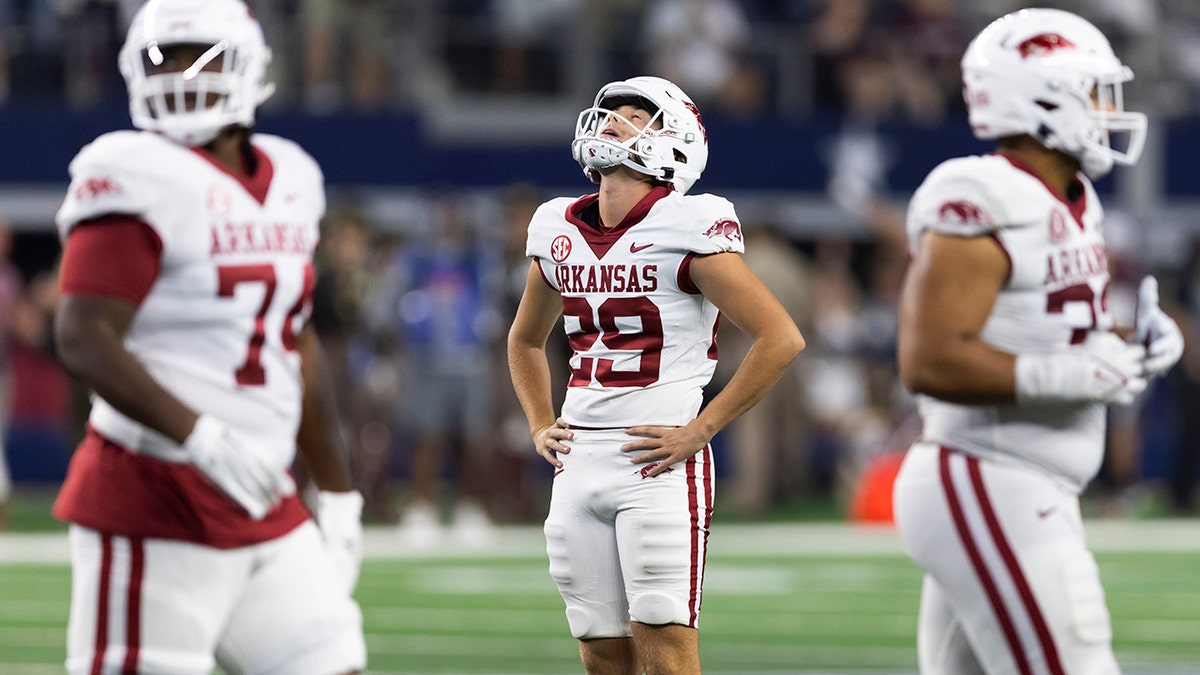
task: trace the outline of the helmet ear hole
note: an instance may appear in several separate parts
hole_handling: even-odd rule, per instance
[[[687,162],[687,156],[678,149],[673,149],[673,157],[676,162],[685,163]]]

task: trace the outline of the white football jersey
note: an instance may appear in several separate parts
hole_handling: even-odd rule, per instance
[[[1011,274],[998,295],[981,336],[986,343],[1008,353],[1064,354],[1084,343],[1092,334],[1111,330],[1114,321],[1107,301],[1109,263],[1102,231],[1103,213],[1092,184],[1080,173],[1082,195],[1070,204],[1034,175],[1001,155],[950,159],[933,170],[913,196],[909,206],[907,224],[910,247],[915,253],[924,230],[965,237],[991,236],[1002,246],[1011,263]],[[1001,406],[959,405],[924,396],[917,401],[924,424],[924,439],[982,457],[1008,458],[1043,469],[1079,492],[1098,472],[1104,452],[1105,406],[1099,403],[1013,405]]]
[[[319,220],[325,209],[323,177],[317,164],[296,144],[274,136],[254,135],[251,143],[267,157],[274,172],[262,204],[239,181],[197,151],[148,132],[124,131],[106,134],[84,147],[70,165],[72,183],[56,220],[63,240],[78,223],[107,214],[125,214],[142,220],[154,230],[162,244],[160,274],[129,327],[124,343],[159,383],[191,408],[210,414],[258,440],[254,447],[268,453],[281,468],[292,465],[303,392],[295,338],[309,317],[314,274],[311,259],[319,237]],[[89,421],[101,434],[127,447],[174,461],[184,461],[182,450],[156,432],[137,424],[96,396]]]
[[[620,225],[601,232],[579,218],[579,212],[595,205],[597,195],[556,199],[543,204],[532,217],[525,253],[535,259],[546,282],[563,296],[564,329],[571,345],[570,378],[561,416],[571,425],[594,428],[621,428],[642,424],[681,426],[695,418],[702,402],[702,388],[709,382],[715,367],[718,311],[692,284],[686,269],[693,256],[744,251],[741,230],[731,202],[712,195],[687,196],[658,187]]]

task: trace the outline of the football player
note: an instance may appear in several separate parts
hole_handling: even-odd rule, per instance
[[[582,661],[588,673],[700,673],[697,626],[713,497],[712,437],[766,393],[805,344],[793,320],[742,260],[742,232],[732,204],[716,195],[686,195],[707,164],[707,135],[697,107],[676,85],[656,77],[638,77],[605,85],[578,119],[572,154],[600,191],[582,197],[553,199],[539,207],[529,224],[526,253],[532,260],[508,344],[512,381],[528,421],[536,452],[556,468],[550,510],[544,526],[551,573],[565,601],[569,630],[580,642]],[[728,385],[701,411],[702,389],[713,374],[717,353],[714,337],[720,312],[751,336],[754,345]],[[566,397],[559,417],[553,409],[545,341],[561,314],[572,351]]]
[[[1091,181],[1138,159],[1146,126],[1145,115],[1124,111],[1121,90],[1133,73],[1115,55],[1103,33],[1081,17],[1055,9],[1027,9],[1006,15],[985,28],[969,45],[962,59],[964,94],[974,135],[997,142],[995,154],[950,159],[934,169],[912,197],[906,219],[912,258],[901,300],[898,356],[901,379],[918,396],[924,434],[906,456],[894,490],[895,513],[903,545],[925,573],[919,620],[919,666],[924,675],[1119,673],[1111,646],[1111,624],[1096,563],[1086,546],[1078,496],[1098,471],[1104,454],[1106,405],[1126,405],[1181,357],[1182,339],[1178,327],[1158,308],[1156,282],[1150,276],[1142,282],[1134,331],[1116,329],[1106,297],[1110,276],[1102,210]]]
[[[293,142],[252,132],[257,107],[272,93],[264,78],[270,55],[258,24],[241,0],[150,0],[135,14],[119,57],[136,130],[104,134],[83,148],[70,165],[71,183],[57,220],[64,247],[56,339],[64,365],[95,393],[86,435],[76,450],[53,512],[68,523],[73,578],[66,665],[70,673],[157,672],[207,674],[218,664],[225,672],[327,675],[359,671],[366,664],[360,612],[351,595],[359,569],[361,496],[353,492],[321,379],[321,353],[308,322],[314,281],[312,259],[324,206],[323,176],[313,159]],[[317,526],[297,496],[289,471],[298,449],[318,488]]]

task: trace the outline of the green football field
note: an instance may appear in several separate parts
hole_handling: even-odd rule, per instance
[[[706,673],[915,673],[914,637],[920,577],[916,568],[901,555],[893,532],[838,525],[717,525],[712,538],[701,628],[702,656]],[[449,543],[414,552],[391,530],[373,529],[368,532],[367,555],[357,595],[362,604],[372,673],[580,673],[575,641],[569,637],[559,597],[547,573],[538,528],[501,528],[490,545],[466,548]],[[1200,673],[1200,523],[1191,521],[1155,522],[1105,522],[1089,526],[1114,616],[1115,647],[1127,675]],[[0,674],[60,673],[69,588],[63,535],[0,535]]]

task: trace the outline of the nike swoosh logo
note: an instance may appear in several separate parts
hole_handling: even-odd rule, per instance
[[[1037,515],[1039,519],[1043,519],[1047,517],[1057,509],[1053,506],[1045,509],[1037,509]]]
[[[652,244],[645,244],[640,246],[635,244],[636,243],[631,243],[630,248],[630,253],[636,253],[652,246]]]

